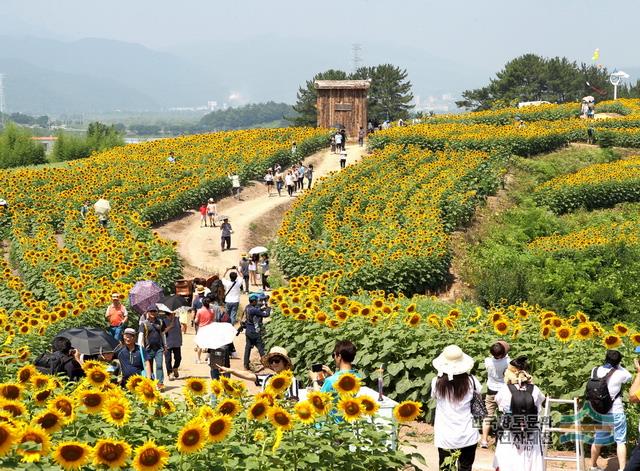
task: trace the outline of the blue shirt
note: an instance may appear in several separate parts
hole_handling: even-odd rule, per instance
[[[143,372],[144,368],[144,361],[148,360],[149,356],[146,350],[138,345],[135,345],[135,349],[131,350],[125,346],[117,351],[117,359],[119,360],[122,373],[122,384],[125,384],[129,377]]]
[[[356,371],[352,369],[348,370],[339,370],[329,377],[325,379],[320,392],[328,392],[336,395],[336,391],[334,387],[334,383],[338,381],[338,380],[343,374],[348,373],[358,376]]]

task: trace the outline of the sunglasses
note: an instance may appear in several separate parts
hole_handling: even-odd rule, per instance
[[[269,360],[269,364],[278,364],[282,362],[282,359],[278,357],[274,357]]]

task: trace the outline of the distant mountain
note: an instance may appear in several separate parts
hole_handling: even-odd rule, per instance
[[[118,109],[135,110],[168,107],[205,105],[207,101],[220,99],[226,95],[226,87],[221,87],[213,74],[188,61],[167,53],[151,50],[141,45],[102,39],[84,39],[70,42],[29,37],[23,38],[0,36],[0,73],[7,73],[7,103],[23,103],[24,109],[10,108],[17,111],[62,112],[74,107],[55,100],[55,96],[73,97],[76,93],[87,94],[77,101],[84,110],[107,111]],[[37,73],[29,77],[28,83],[23,82],[29,65],[38,69]],[[42,95],[52,95],[46,108],[38,109],[42,102]],[[29,94],[40,96],[38,100],[29,100]],[[22,102],[13,98],[11,94],[24,98]],[[63,80],[66,75],[70,82]],[[9,86],[17,87],[12,91]],[[21,80],[12,80],[12,76]]]

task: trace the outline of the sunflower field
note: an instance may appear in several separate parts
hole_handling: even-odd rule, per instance
[[[338,402],[327,393],[309,393],[307,399],[294,404],[282,398],[291,383],[291,372],[285,372],[271,377],[268,389],[252,398],[248,395],[243,380],[190,378],[184,388],[184,401],[174,402],[158,393],[156,382],[140,376],[131,376],[124,389],[113,383],[104,362],[84,362],[86,376],[80,383],[62,384],[59,378],[41,374],[31,365],[22,366],[11,379],[5,376],[0,386],[0,465],[4,469],[133,469],[137,471],[156,471],[166,468],[180,470],[206,469],[217,470],[244,469],[248,470],[337,469],[367,470],[376,469],[397,469],[408,463],[410,455],[387,447],[389,428],[414,419],[421,413],[420,404],[410,401],[399,404],[394,410],[395,424],[377,425],[371,419],[379,407],[377,400],[364,395],[356,396],[360,388],[359,381],[351,375],[345,375]],[[350,444],[349,448],[335,448],[336,440]],[[18,358],[5,355],[3,361],[13,361]],[[343,418],[344,422],[338,425],[335,416]]]
[[[56,323],[55,331],[77,323],[80,316],[84,325],[101,325],[103,310],[112,292],[127,292],[139,279],[151,279],[168,288],[181,277],[181,265],[172,243],[161,239],[150,228],[151,224],[165,220],[197,206],[210,197],[219,198],[229,193],[231,184],[227,176],[231,172],[237,172],[243,181],[261,176],[266,168],[276,162],[286,165],[295,160],[290,151],[291,141],[298,142],[296,160],[325,146],[327,131],[322,129],[292,128],[225,132],[161,140],[115,148],[61,168],[24,168],[0,172],[1,196],[9,202],[9,209],[0,206],[0,230],[9,247],[9,261],[2,259],[3,278],[0,282],[0,327],[5,345],[28,345],[36,351],[46,350],[48,341],[47,328]],[[84,201],[93,202],[101,198],[109,199],[112,207],[108,227],[103,229],[92,212],[83,220],[79,211]],[[174,152],[177,162],[167,162],[168,152]]]

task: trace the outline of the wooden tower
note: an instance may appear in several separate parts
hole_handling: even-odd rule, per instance
[[[348,139],[357,139],[359,128],[367,129],[367,92],[370,86],[370,80],[317,80],[314,85],[317,90],[317,126],[326,128],[343,127],[346,131]]]

